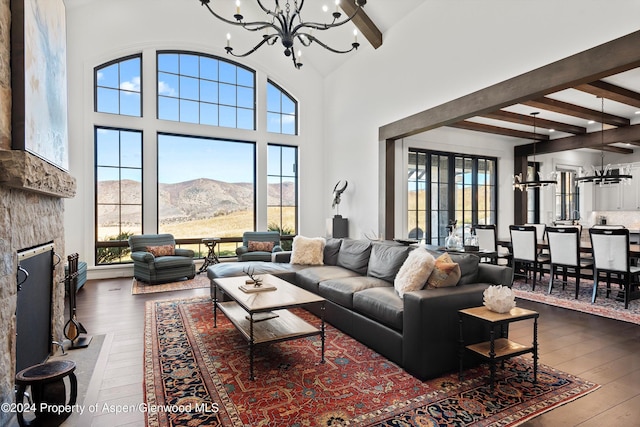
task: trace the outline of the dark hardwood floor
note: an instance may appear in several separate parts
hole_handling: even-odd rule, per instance
[[[602,385],[600,389],[586,396],[527,422],[524,426],[566,426],[597,427],[640,426],[640,326],[518,299],[518,306],[532,309],[540,312],[539,327],[540,363],[547,365]],[[149,300],[208,295],[209,289],[202,289],[131,296],[131,278],[111,279],[113,280],[88,281],[77,297],[78,318],[91,335],[106,335],[92,378],[80,377],[79,381],[89,382],[84,405],[97,404],[100,409],[104,403],[130,405],[143,402],[143,343],[145,302]],[[138,412],[118,414],[102,413],[91,414],[86,411],[84,415],[75,414],[64,424],[70,426],[144,426],[144,414]],[[532,321],[523,321],[511,325],[510,338],[524,342],[531,339]],[[82,358],[82,350],[74,350],[69,357]]]

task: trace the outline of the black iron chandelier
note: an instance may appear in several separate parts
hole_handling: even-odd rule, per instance
[[[357,30],[354,30],[354,39],[350,49],[342,50],[333,48],[322,42],[313,34],[314,30],[322,31],[341,26],[351,21],[360,9],[366,4],[366,0],[344,0],[355,2],[356,8],[352,14],[341,20],[342,14],[338,9],[340,0],[336,0],[336,9],[332,14],[333,20],[329,23],[306,22],[302,21],[301,12],[304,5],[304,0],[293,0],[293,8],[289,0],[285,0],[284,7],[280,7],[281,0],[274,0],[275,8],[272,10],[264,6],[263,0],[255,0],[267,16],[267,20],[249,22],[245,21],[240,9],[240,1],[236,0],[236,12],[233,16],[234,20],[224,18],[210,6],[211,0],[199,0],[203,6],[207,7],[211,14],[220,20],[228,24],[241,27],[249,31],[265,31],[261,40],[251,49],[243,54],[235,54],[230,44],[230,34],[227,34],[227,41],[226,52],[236,57],[245,57],[253,53],[265,44],[274,45],[279,39],[285,48],[284,55],[292,58],[294,66],[298,69],[303,65],[300,60],[301,50],[295,51],[295,42],[298,41],[302,46],[309,47],[313,42],[334,53],[347,53],[357,49],[360,45],[357,41]]]
[[[592,165],[590,174],[581,169],[581,176],[576,177],[577,184],[588,183],[593,183],[601,186],[603,185],[623,183],[629,183],[632,178],[630,171],[631,165],[622,166],[621,164],[618,169],[613,169],[610,164],[604,165],[604,98],[601,98],[601,147],[600,154],[601,162],[600,166]]]
[[[513,176],[513,188],[523,191],[530,189],[538,188],[556,184],[557,183],[555,179],[550,179],[546,180],[541,178],[541,173],[534,170],[531,174],[526,174],[525,180],[522,173]],[[535,166],[536,160],[536,145],[537,141],[536,126],[536,117],[540,112],[533,112],[529,114],[533,117],[533,133],[534,137],[533,144],[533,161]]]

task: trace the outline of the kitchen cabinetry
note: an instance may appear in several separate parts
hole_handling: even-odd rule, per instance
[[[625,184],[614,184],[601,186],[593,184],[594,192],[594,210],[601,211],[612,211],[616,210],[633,211],[640,210],[640,164],[633,164],[631,170],[632,180]]]

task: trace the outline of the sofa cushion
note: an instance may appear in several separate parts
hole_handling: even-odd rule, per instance
[[[355,293],[353,297],[353,308],[364,315],[376,320],[385,325],[398,331],[402,331],[403,321],[403,301],[397,294],[394,288],[390,286],[388,287],[376,287],[363,290]]]
[[[458,263],[460,267],[461,275],[458,285],[462,285],[466,284],[477,283],[478,279],[478,274],[479,264],[480,258],[476,255],[472,254],[450,253],[449,254],[453,262]]]
[[[434,268],[435,264],[435,259],[432,254],[422,248],[415,248],[408,256],[400,268],[394,280],[394,287],[401,299],[405,293],[418,290],[424,287]]]
[[[294,264],[319,265],[323,265],[323,252],[326,241],[321,237],[310,238],[298,235],[296,235],[293,240],[291,258],[290,262]]]
[[[340,248],[342,243],[342,239],[330,238],[326,240],[324,251],[324,261],[323,259],[325,265],[336,265]]]
[[[350,277],[358,276],[358,274],[348,269],[337,266],[328,266],[314,266],[308,267],[296,272],[295,284],[302,288],[315,293],[318,294],[318,286],[320,282],[327,280]]]
[[[155,270],[171,269],[172,268],[189,266],[193,264],[193,260],[194,259],[180,256],[163,256],[155,259]]]
[[[361,275],[366,275],[371,249],[371,242],[367,240],[358,240],[344,239],[340,247],[336,265],[348,269]]]
[[[372,247],[367,270],[367,275],[384,280],[392,284],[400,268],[406,259],[409,253],[409,246],[403,246],[380,243],[374,243]]]
[[[319,283],[318,294],[323,297],[335,303],[348,308],[353,308],[353,296],[355,292],[374,287],[391,287],[389,283],[379,278],[364,276],[356,276],[330,280],[326,280]]]
[[[458,263],[453,262],[449,254],[445,253],[436,259],[434,268],[428,279],[427,284],[429,288],[436,288],[456,286],[461,276],[460,267]]]

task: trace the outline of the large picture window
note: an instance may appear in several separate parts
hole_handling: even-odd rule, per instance
[[[497,220],[496,159],[477,156],[410,149],[408,165],[408,191],[407,236],[414,239],[425,240],[427,244],[443,245],[448,233],[448,225],[457,220],[457,233],[462,239],[469,235],[473,224],[494,224]]]
[[[296,235],[297,229],[297,147],[269,144],[268,147],[268,174],[267,215],[268,227],[270,230],[279,231],[283,235]]]
[[[142,178],[142,132],[139,131],[99,127],[95,128],[96,185],[95,191],[96,199],[96,242],[126,241],[130,235],[142,233],[142,191],[143,187]],[[96,264],[102,264],[128,261],[128,247],[113,247],[104,246],[96,248]]]
[[[158,114],[159,119],[251,130],[255,129],[255,73],[245,68],[214,57],[190,53],[168,52],[159,52],[157,56],[158,70],[157,74]]]
[[[255,229],[255,144],[251,143],[207,138],[158,134],[158,232],[163,233],[171,233],[177,238],[218,237],[241,236],[244,231]]]
[[[298,104],[295,98],[266,78],[257,79],[255,71],[235,62],[196,52],[161,50],[151,54],[141,53],[112,60],[94,68],[94,113],[95,177],[95,243],[96,265],[130,262],[128,237],[133,234],[172,233],[180,247],[193,249],[197,257],[204,257],[208,250],[201,239],[208,237],[222,238],[215,250],[219,257],[233,257],[245,231],[255,230],[258,223],[287,235],[298,233],[298,149],[291,135],[297,135]],[[157,110],[143,117],[142,99],[143,83],[149,88],[156,87]],[[268,188],[268,194],[260,208],[256,206],[256,188]],[[256,123],[256,104],[261,106],[261,114],[269,117],[269,123]],[[265,99],[257,104],[256,95],[258,83]],[[268,169],[256,176],[256,165],[264,163]],[[141,75],[156,76],[142,81]],[[154,56],[157,61],[143,61]]]

